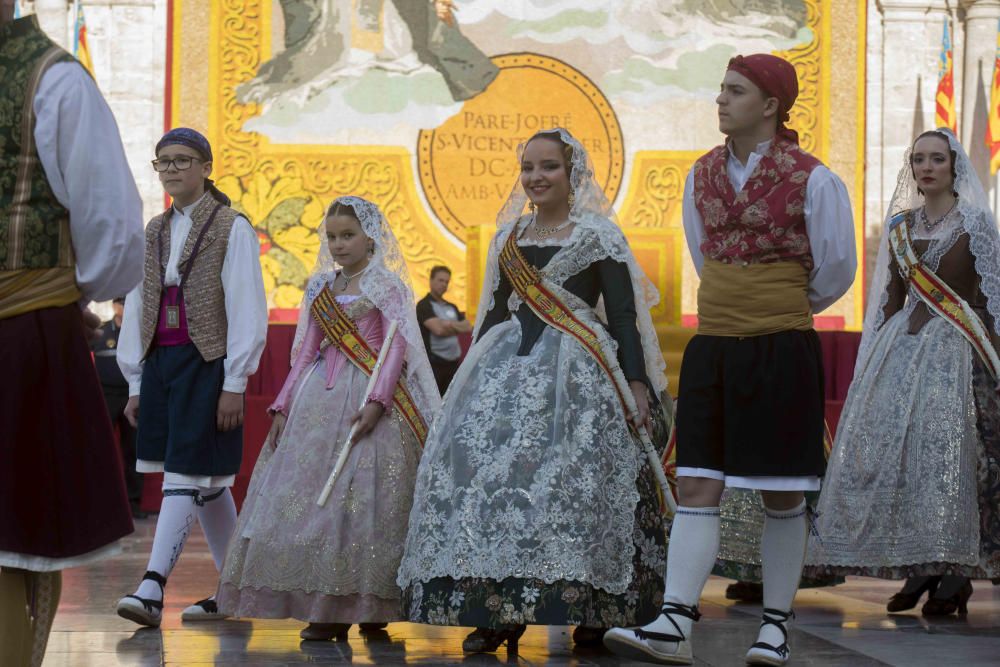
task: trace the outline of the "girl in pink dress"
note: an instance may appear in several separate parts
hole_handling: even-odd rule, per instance
[[[307,284],[295,338],[292,370],[270,411],[275,420],[256,466],[222,574],[217,602],[222,612],[237,617],[294,618],[310,623],[300,634],[306,640],[345,639],[351,624],[360,623],[362,631],[380,630],[390,621],[401,620],[400,595],[395,579],[403,549],[421,443],[440,401],[416,320],[413,294],[397,241],[377,205],[357,197],[342,197],[332,203],[320,232],[323,238],[317,268]],[[377,356],[391,321],[399,326],[368,402],[358,411],[370,376],[346,354],[329,322],[340,316],[353,323],[355,333]],[[315,503],[355,422],[357,429],[348,458],[324,507]]]

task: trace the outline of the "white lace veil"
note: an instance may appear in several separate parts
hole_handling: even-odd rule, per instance
[[[360,291],[387,319],[398,321],[398,334],[405,339],[407,347],[404,370],[408,389],[427,424],[431,424],[440,406],[440,395],[428,359],[416,317],[414,296],[404,258],[389,224],[376,204],[354,195],[336,198],[328,209],[327,216],[339,204],[352,208],[366,236],[374,241],[374,252],[360,280]],[[326,243],[325,218],[318,228],[320,243],[316,266],[308,281],[301,305],[292,350],[292,361],[296,358],[309,322],[311,303],[327,283],[333,283],[339,269]]]
[[[944,127],[935,131],[946,137],[953,155],[955,178],[953,188],[958,197],[955,210],[946,217],[942,224],[931,232],[916,227],[912,233],[912,238],[931,241],[921,260],[932,270],[936,271],[939,260],[962,233],[968,233],[976,270],[981,278],[981,289],[987,300],[987,308],[994,321],[994,328],[1000,327],[1000,233],[990,208],[988,198],[967,154],[953,133]],[[876,265],[870,285],[863,328],[862,340],[855,370],[856,375],[865,367],[876,334],[884,323],[884,309],[888,299],[888,289],[892,264],[888,242],[889,223],[896,216],[907,211],[919,209],[924,203],[911,167],[912,146],[906,151],[896,187],[886,215]]]
[[[593,165],[586,150],[566,129],[557,128],[536,135],[557,138],[572,148],[572,161],[570,167],[570,184],[574,199],[569,216],[576,226],[560,254],[571,258],[566,274],[558,277],[563,280],[601,259],[608,258],[628,265],[637,313],[637,327],[641,338],[647,376],[658,397],[667,389],[665,363],[649,311],[659,302],[659,292],[640,268],[618,224],[610,203],[595,178]],[[477,336],[487,311],[493,306],[493,295],[500,282],[499,253],[517,223],[526,224],[529,218],[524,215],[528,199],[518,176],[508,198],[497,217],[497,232],[490,247],[483,284],[483,290],[478,306],[474,340]],[[519,165],[527,142],[518,146],[517,157]],[[603,303],[599,303],[597,311],[603,315]]]

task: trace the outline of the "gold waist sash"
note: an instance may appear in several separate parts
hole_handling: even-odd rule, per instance
[[[812,311],[808,300],[809,272],[801,263],[792,261],[744,265],[728,264],[706,259],[702,269],[698,297],[698,334],[724,336],[756,336],[791,330],[808,330],[813,328]]]
[[[45,308],[64,306],[78,301],[82,295],[75,281],[75,270],[72,266],[46,269],[25,269],[0,271],[0,320]]]

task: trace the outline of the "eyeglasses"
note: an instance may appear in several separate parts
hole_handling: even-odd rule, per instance
[[[205,162],[199,158],[187,156],[179,156],[173,159],[155,159],[150,162],[156,172],[166,172],[172,165],[176,170],[181,171],[189,169],[195,160]]]

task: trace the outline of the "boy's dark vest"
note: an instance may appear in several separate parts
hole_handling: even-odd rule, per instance
[[[207,362],[226,355],[228,323],[225,308],[225,297],[221,275],[232,227],[239,213],[233,209],[222,205],[207,231],[183,288],[183,296],[188,332],[193,343]],[[146,227],[145,260],[143,289],[142,342],[144,355],[149,353],[158,323],[163,287],[161,279],[169,257],[170,241],[170,225],[163,225],[165,213],[153,218]],[[192,224],[177,266],[182,271],[190,257],[197,239],[219,203],[207,192],[191,212]],[[163,233],[162,271],[157,261],[160,229]]]

